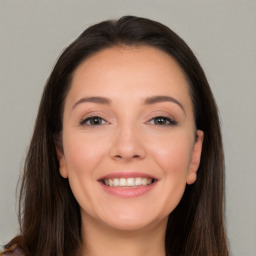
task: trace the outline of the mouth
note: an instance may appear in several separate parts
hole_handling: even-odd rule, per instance
[[[156,182],[156,179],[152,178],[142,177],[130,177],[128,178],[122,177],[120,178],[109,178],[101,179],[100,182],[104,184],[106,186],[110,187],[129,188],[135,188],[144,186],[148,186]]]
[[[127,172],[122,171],[124,172],[117,172],[111,173],[105,176],[100,178],[98,181],[102,186],[103,190],[104,191],[110,195],[111,195],[123,198],[134,198],[142,196],[152,191],[158,182],[157,178],[147,174],[138,172]]]

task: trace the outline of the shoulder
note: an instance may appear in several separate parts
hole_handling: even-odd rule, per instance
[[[4,252],[0,252],[0,256],[26,256],[16,247],[12,247],[8,249],[3,251]]]

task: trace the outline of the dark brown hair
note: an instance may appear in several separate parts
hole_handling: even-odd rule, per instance
[[[62,256],[75,255],[75,251],[79,251],[81,239],[80,234],[80,208],[71,191],[67,180],[62,178],[59,173],[59,167],[55,146],[61,147],[62,118],[64,101],[69,90],[73,74],[78,65],[89,56],[105,48],[123,45],[146,45],[155,47],[167,53],[177,61],[186,76],[189,86],[194,109],[196,127],[204,132],[204,140],[201,161],[196,182],[192,185],[187,186],[182,200],[169,217],[166,234],[166,253],[170,255],[205,256],[216,255],[227,256],[228,252],[224,221],[224,161],[222,143],[217,107],[203,70],[191,50],[181,38],[166,26],[152,20],[130,16],[126,16],[116,21],[105,21],[88,28],[68,47],[64,51],[58,60],[49,78],[44,90],[35,126],[34,132],[26,160],[20,196],[20,218],[21,234],[10,242],[8,246],[17,242],[27,255],[48,256]]]

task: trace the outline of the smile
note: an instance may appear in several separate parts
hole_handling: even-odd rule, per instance
[[[138,172],[124,171],[119,172],[115,172],[99,178],[98,181],[102,188],[104,192],[110,195],[119,197],[124,198],[133,198],[141,196],[150,192],[155,187],[158,182],[158,178],[152,176],[148,174]]]
[[[137,187],[150,185],[156,181],[156,180],[152,178],[138,177],[132,177],[126,178],[123,177],[119,178],[108,178],[101,180],[102,183],[107,186],[112,187],[122,187],[126,188],[133,187],[131,188]]]

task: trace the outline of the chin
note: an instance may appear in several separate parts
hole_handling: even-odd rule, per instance
[[[109,227],[116,230],[123,231],[137,231],[146,229],[150,229],[152,227],[159,225],[159,223],[168,219],[169,213],[166,213],[165,215],[151,211],[147,210],[147,211],[137,208],[129,209],[125,208],[127,209],[108,215],[104,215],[104,217],[100,220],[103,222]]]
[[[109,227],[115,230],[122,231],[137,231],[146,229],[152,226],[157,221],[151,220],[152,221],[148,220],[135,218],[127,218],[120,220],[115,219],[111,220],[106,223]]]

